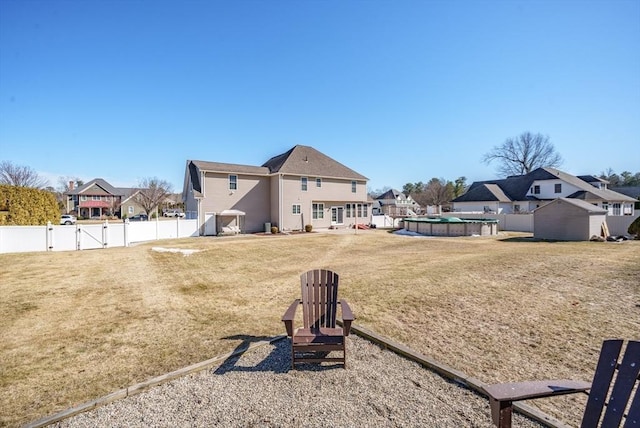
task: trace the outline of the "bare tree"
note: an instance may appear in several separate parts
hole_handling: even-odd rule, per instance
[[[454,185],[449,181],[445,181],[444,179],[432,178],[425,187],[423,192],[425,204],[439,207],[451,201],[454,196]]]
[[[497,171],[501,175],[505,176],[526,174],[540,167],[559,167],[562,163],[562,158],[556,151],[548,136],[543,136],[541,133],[533,134],[527,131],[514,138],[509,138],[499,146],[495,146],[492,150],[483,156],[483,162],[488,164],[496,160],[500,162]]]
[[[145,211],[149,215],[157,208],[172,191],[172,185],[165,180],[161,180],[156,177],[151,178],[144,178],[139,183],[139,189],[133,198]]]
[[[39,176],[35,170],[28,166],[24,166],[16,165],[9,161],[2,161],[0,164],[0,184],[4,184],[21,187],[25,187],[41,189],[46,188],[49,184],[47,180]]]
[[[78,177],[64,176],[58,176],[58,185],[57,189],[60,193],[64,193],[81,186],[85,183]]]

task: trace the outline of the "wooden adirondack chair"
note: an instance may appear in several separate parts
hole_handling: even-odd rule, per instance
[[[329,270],[312,270],[301,275],[302,299],[296,299],[287,310],[282,318],[286,328],[287,334],[291,338],[292,350],[292,368],[295,369],[295,363],[314,362],[335,362],[342,363],[346,369],[346,354],[345,337],[349,335],[352,321],[354,317],[350,308],[346,301],[337,299],[339,275]],[[296,310],[302,303],[303,317],[303,327],[294,331],[294,321]],[[336,327],[337,304],[340,303],[343,327]],[[332,351],[341,351],[341,357],[328,357],[327,354]]]
[[[511,428],[512,403],[515,401],[581,392],[590,391],[581,426],[583,428],[588,428],[600,426],[607,428],[620,426],[628,403],[631,403],[626,415],[625,428],[640,426],[640,341],[628,341],[624,356],[620,355],[623,340],[606,340],[603,344],[592,383],[562,380],[496,384],[484,388],[489,397],[493,422],[500,428]]]

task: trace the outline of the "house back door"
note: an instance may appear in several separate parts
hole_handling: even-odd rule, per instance
[[[331,225],[341,225],[344,223],[343,216],[344,207],[339,206],[337,207],[332,207],[331,210]]]

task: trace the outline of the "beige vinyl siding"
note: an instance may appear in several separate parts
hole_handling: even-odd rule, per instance
[[[302,230],[306,224],[311,224],[315,228],[326,228],[331,226],[331,208],[335,206],[343,207],[348,203],[362,203],[367,204],[366,197],[366,181],[357,181],[356,193],[352,192],[352,179],[322,178],[322,187],[314,186],[308,186],[306,193],[300,190],[300,176],[284,175],[282,186],[282,206],[286,208],[282,210],[282,224],[283,230]],[[312,219],[312,206],[315,202],[324,204],[324,219]],[[294,204],[301,204],[301,215],[292,215],[290,207]],[[344,226],[354,223],[355,219],[351,218],[344,218]]]
[[[281,208],[279,204],[280,192],[280,175],[275,175],[270,178],[270,221],[272,226],[276,226],[281,229],[279,214]]]
[[[216,173],[206,172],[204,186],[205,197],[202,201],[200,209],[202,218],[204,212],[212,212],[219,213],[224,210],[231,209],[245,211],[243,232],[252,233],[264,230],[264,223],[271,221],[270,200],[271,189],[269,177],[256,176],[237,174],[237,190],[229,190],[229,173]]]
[[[540,239],[572,241],[585,241],[590,239],[593,235],[600,236],[602,223],[606,221],[606,216],[604,212],[596,212],[590,211],[563,200],[557,199],[545,205],[534,212],[534,237]]]

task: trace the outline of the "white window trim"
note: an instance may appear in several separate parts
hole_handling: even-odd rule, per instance
[[[238,190],[238,175],[234,174],[229,174],[228,177],[228,186],[230,191],[234,191]],[[236,178],[234,179],[236,180],[232,181],[232,177]],[[236,185],[235,186],[235,188],[232,187],[232,184]]]

